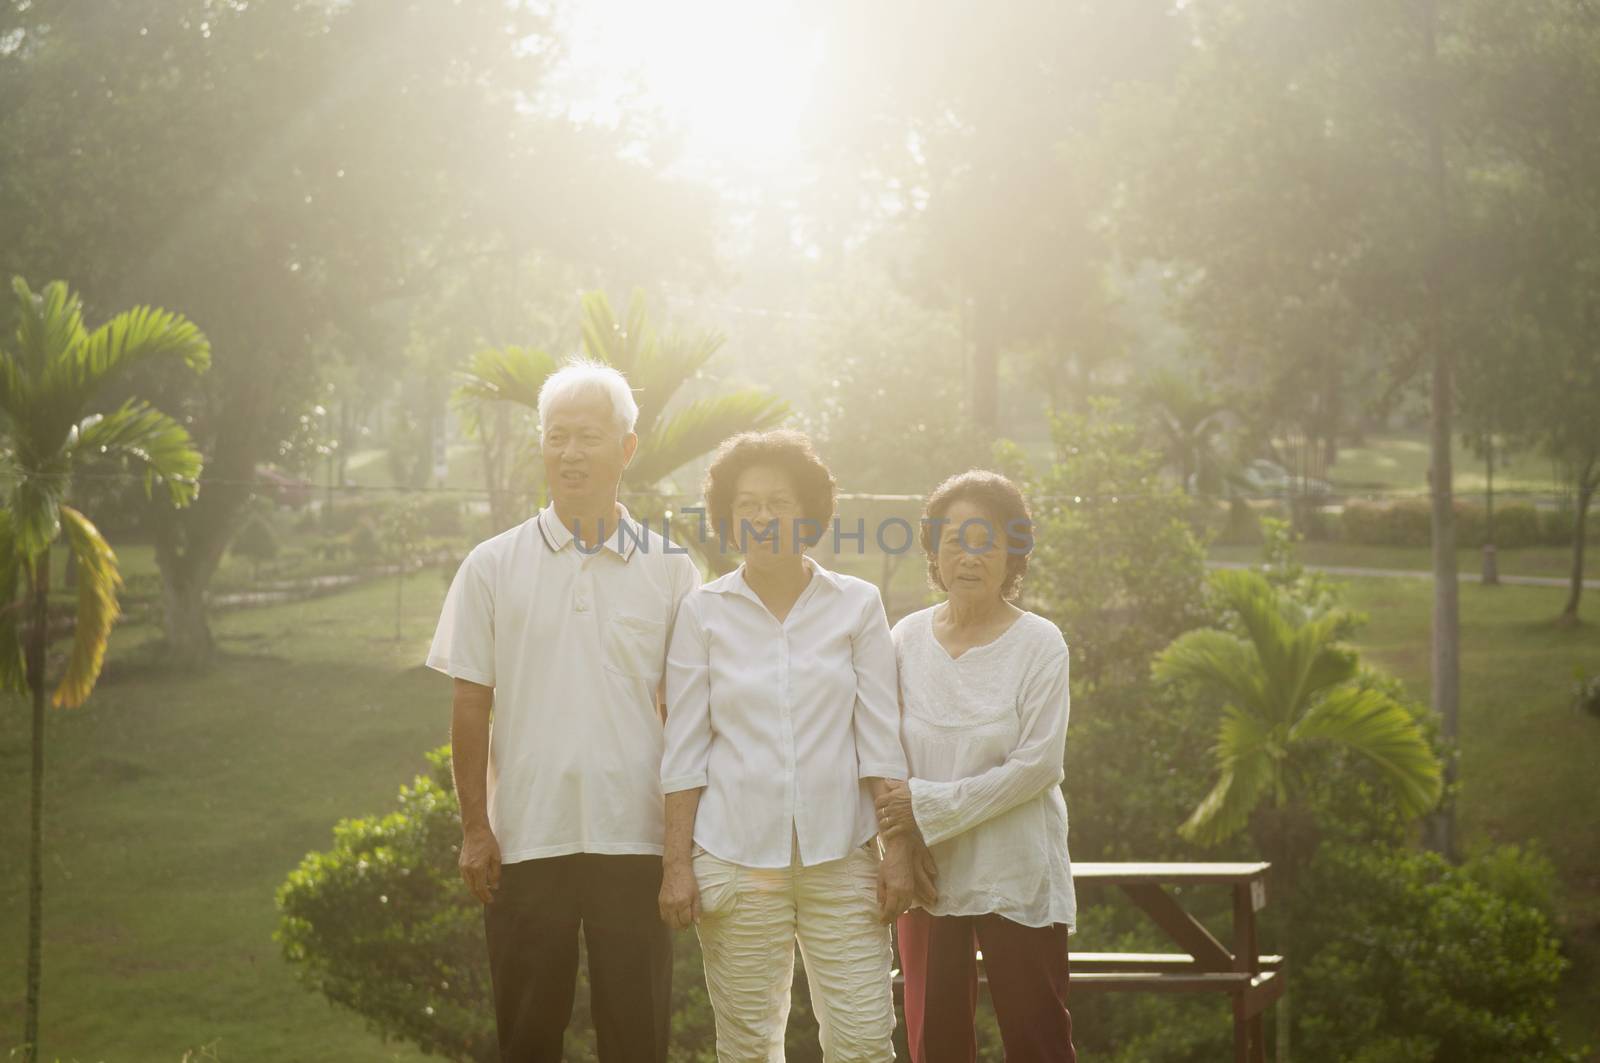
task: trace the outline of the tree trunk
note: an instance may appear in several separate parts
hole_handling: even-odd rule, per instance
[[[1481,582],[1485,585],[1498,585],[1497,551],[1494,534],[1494,495],[1493,491],[1494,445],[1493,436],[1487,436],[1485,445],[1486,479],[1485,526],[1482,560]]]
[[[1450,791],[1456,779],[1459,724],[1459,593],[1453,501],[1452,430],[1455,366],[1455,353],[1445,328],[1447,181],[1441,113],[1441,80],[1437,52],[1437,0],[1424,0],[1423,9],[1427,72],[1425,128],[1429,162],[1429,178],[1434,224],[1426,268],[1425,340],[1431,361],[1431,451],[1432,539],[1434,594],[1432,645],[1432,707],[1441,719],[1441,734],[1447,746],[1444,767],[1445,800],[1429,825],[1429,846],[1453,861],[1456,852],[1454,810]]]
[[[994,435],[998,427],[999,311],[993,296],[979,295],[975,311],[975,322],[971,377],[972,414],[975,425],[986,436]]]
[[[210,629],[206,600],[206,582],[190,573],[187,566],[183,566],[178,571],[162,571],[163,628],[168,659],[179,667],[192,669],[205,667],[212,659],[216,646]]]
[[[220,445],[217,459],[205,468],[214,481],[202,480],[202,491],[193,504],[181,511],[162,500],[151,509],[151,524],[155,533],[155,551],[162,582],[163,624],[168,661],[182,668],[202,668],[211,662],[215,649],[206,607],[206,593],[210,582],[237,527],[246,502],[252,494],[253,465],[239,449],[226,454]]]
[[[1584,582],[1586,527],[1587,513],[1596,489],[1600,486],[1600,479],[1595,476],[1595,459],[1591,459],[1584,471],[1579,488],[1575,514],[1572,564],[1568,599],[1558,620],[1559,625],[1565,627],[1575,626],[1580,622],[1579,608]]]
[[[43,841],[42,823],[45,727],[47,690],[48,600],[50,573],[50,553],[47,548],[34,564],[33,581],[32,623],[27,646],[27,677],[32,699],[32,729],[30,795],[30,832],[28,898],[28,931],[24,1030],[22,1050],[24,1063],[33,1063],[40,1058],[38,1050],[42,963]]]
[[[1272,903],[1278,930],[1277,949],[1284,958],[1278,972],[1287,990],[1274,1005],[1274,1063],[1290,1063],[1292,1026],[1291,996],[1287,989],[1290,975],[1289,965],[1294,958],[1292,908],[1297,897],[1300,874],[1318,847],[1320,838],[1311,814],[1280,799],[1269,809],[1259,809],[1252,817],[1252,830],[1257,846],[1271,865],[1268,881],[1269,897],[1279,898]]]

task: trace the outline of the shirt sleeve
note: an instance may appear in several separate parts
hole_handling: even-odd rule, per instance
[[[670,641],[684,602],[690,593],[701,584],[701,572],[692,559],[686,556],[680,556],[672,569],[670,580],[670,606],[668,612],[667,645],[670,646]]]
[[[668,793],[705,787],[712,733],[710,711],[709,641],[694,598],[684,599],[675,623],[667,658],[666,675],[667,713],[661,774],[662,793]]]
[[[1043,793],[1064,780],[1064,750],[1070,708],[1069,655],[1064,644],[1049,654],[1026,677],[1018,703],[1022,721],[1020,742],[1002,764],[969,778],[945,782],[910,779],[914,817],[926,843],[932,845],[964,832]]]
[[[874,587],[867,585],[872,600],[861,610],[861,618],[851,640],[852,660],[856,681],[856,695],[853,723],[859,778],[905,779],[908,774],[906,758],[899,737],[899,692],[895,649],[880,595]]]
[[[494,593],[482,554],[475,549],[462,563],[447,593],[437,628],[425,663],[429,667],[451,676],[490,687],[495,686]]]

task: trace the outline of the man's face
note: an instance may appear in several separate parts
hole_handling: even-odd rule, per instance
[[[560,507],[582,510],[613,501],[622,474],[633,456],[638,442],[635,433],[620,433],[607,399],[602,395],[585,394],[558,402],[549,409],[547,422],[542,426],[541,445],[545,476],[554,500]]]

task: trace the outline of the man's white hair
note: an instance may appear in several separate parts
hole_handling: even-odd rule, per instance
[[[561,402],[601,395],[608,400],[620,436],[633,432],[638,416],[638,406],[627,381],[621,372],[601,362],[579,357],[568,360],[563,366],[546,378],[539,392],[538,409],[541,432],[548,422],[551,409]]]

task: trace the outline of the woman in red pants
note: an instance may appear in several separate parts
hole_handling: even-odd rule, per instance
[[[885,838],[908,834],[925,845],[937,868],[938,900],[902,915],[898,923],[910,1051],[913,1063],[970,1063],[976,1056],[974,1020],[979,949],[1009,1063],[1075,1061],[1068,1004],[1068,935],[1075,920],[1075,898],[1067,846],[1067,811],[1060,786],[1069,709],[1067,645],[1053,622],[1013,606],[1032,543],[1028,505],[1014,484],[995,473],[969,472],[944,482],[927,501],[921,532],[932,584],[947,594],[947,601],[905,617],[893,630],[901,686],[901,734],[912,778],[881,796],[875,805]]]

